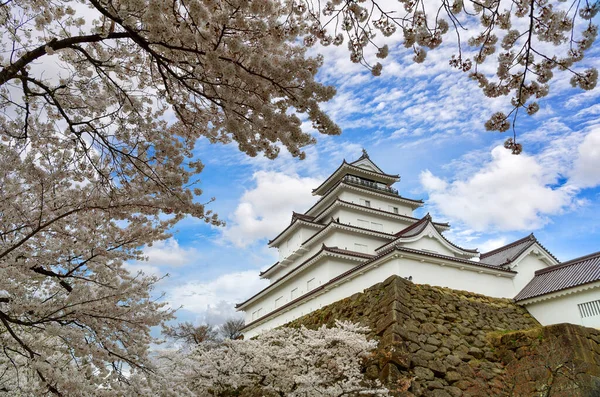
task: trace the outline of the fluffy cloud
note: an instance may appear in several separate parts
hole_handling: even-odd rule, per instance
[[[157,242],[150,246],[144,246],[143,253],[147,260],[143,261],[137,261],[126,264],[127,269],[133,273],[141,271],[148,275],[155,275],[160,276],[166,273],[165,267],[178,267],[186,265],[198,259],[199,254],[195,248],[184,248],[180,246],[176,239],[171,238]]]
[[[322,181],[315,178],[305,178],[274,171],[259,171],[253,174],[253,178],[256,183],[256,187],[244,193],[237,207],[230,218],[228,227],[223,231],[223,237],[228,241],[239,247],[245,247],[261,239],[275,236],[290,222],[292,210],[298,211],[308,208],[315,200],[311,193],[312,189],[318,186]]]
[[[600,128],[598,128],[589,133],[584,139],[578,149],[578,158],[576,159],[572,173],[571,179],[573,183],[581,187],[592,187],[600,184]]]
[[[239,317],[240,313],[235,311],[234,305],[246,299],[267,286],[269,282],[259,278],[258,271],[250,270],[222,275],[215,279],[207,282],[199,281],[191,281],[172,288],[167,294],[166,299],[173,308],[183,306],[183,310],[193,313],[197,316],[197,323],[205,323],[217,325],[232,317]]]
[[[561,212],[572,203],[574,190],[568,186],[553,187],[557,177],[540,165],[535,158],[524,154],[515,156],[500,146],[493,149],[491,153],[491,161],[476,172],[463,180],[456,180],[450,183],[437,177],[427,170],[422,172],[420,176],[421,183],[429,194],[429,202],[444,215],[462,222],[476,230],[481,231],[491,228],[499,230],[529,230],[541,227],[548,221],[547,217]]]

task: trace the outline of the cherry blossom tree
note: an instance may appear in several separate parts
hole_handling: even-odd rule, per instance
[[[0,239],[0,388],[11,394],[90,395],[115,392],[129,385],[132,395],[140,394],[137,381],[153,371],[148,363],[149,327],[163,325],[173,314],[149,295],[157,278],[128,274],[126,261],[143,259],[141,248],[168,237],[167,231],[186,215],[217,225],[222,222],[205,207],[196,177],[203,165],[193,159],[194,143],[202,136],[213,142],[237,142],[241,151],[253,156],[260,152],[273,159],[282,146],[296,156],[303,157],[301,148],[315,140],[301,129],[301,113],[322,133],[337,134],[339,130],[319,108],[319,103],[331,98],[335,91],[314,81],[321,59],[306,56],[306,48],[293,42],[299,31],[287,31],[280,21],[288,16],[288,4],[271,1],[115,1],[7,0],[0,3]],[[302,27],[301,21],[294,18],[293,26]]]
[[[158,279],[127,272],[126,261],[144,259],[141,248],[168,237],[168,231],[186,215],[217,225],[222,223],[205,205],[212,200],[202,198],[197,176],[204,165],[194,157],[195,142],[202,137],[211,142],[236,143],[244,153],[275,158],[282,148],[303,159],[303,148],[316,140],[301,127],[304,120],[322,134],[337,134],[341,131],[320,108],[336,91],[314,80],[323,58],[307,56],[307,47],[315,43],[339,45],[348,42],[351,58],[379,74],[382,66],[369,64],[365,49],[375,43],[375,31],[386,37],[401,31],[406,46],[415,52],[415,61],[423,61],[427,50],[438,47],[447,33],[456,32],[459,52],[450,64],[470,73],[488,96],[513,95],[513,113],[493,115],[488,128],[506,131],[509,116],[524,108],[531,114],[538,108],[532,98],[546,95],[553,70],[564,69],[573,74],[573,84],[588,90],[596,86],[596,70],[578,71],[574,68],[596,37],[596,27],[590,22],[598,10],[598,2],[576,1],[565,5],[545,0],[465,2],[441,0],[437,8],[421,0],[401,0],[402,10],[387,10],[377,2],[342,0],[327,2],[248,0],[0,0],[0,347],[0,389],[11,394],[91,395],[126,390],[142,395],[151,389],[147,348],[151,340],[149,327],[162,325],[173,316],[150,292]],[[479,51],[470,59],[463,51],[461,33],[476,20],[473,38],[466,43]],[[495,80],[479,67],[487,62],[498,69]],[[386,44],[377,44],[376,57],[383,58],[389,53]],[[552,51],[554,44],[569,48],[564,54]],[[498,45],[503,49],[496,60],[490,60]],[[506,145],[519,152],[513,140]]]
[[[158,359],[159,366],[167,370],[175,385],[181,388],[184,384],[193,396],[298,396],[307,397],[359,395],[376,396],[386,396],[388,391],[378,383],[365,380],[361,370],[362,361],[378,344],[374,341],[366,339],[367,329],[351,323],[337,322],[335,327],[330,328],[322,327],[316,330],[287,328],[274,329],[250,340],[224,340],[221,345],[200,344],[189,355],[178,352],[163,353]]]
[[[600,9],[600,2],[596,0],[441,0],[434,1],[416,0],[401,0],[392,3],[379,0],[331,0],[324,2],[309,0],[296,0],[295,13],[308,19],[309,30],[304,37],[304,45],[311,46],[318,42],[323,45],[341,45],[346,41],[352,62],[360,63],[371,70],[374,75],[381,75],[382,65],[374,59],[387,57],[389,50],[387,36],[402,41],[405,47],[414,53],[414,62],[421,63],[426,59],[427,52],[439,48],[445,40],[455,44],[455,54],[448,60],[450,66],[468,73],[487,97],[509,96],[512,109],[507,113],[495,112],[485,124],[486,129],[503,132],[513,126],[513,138],[506,140],[505,147],[517,154],[523,149],[516,141],[514,123],[520,111],[530,115],[535,114],[539,109],[538,99],[545,97],[549,92],[549,83],[557,70],[571,74],[571,85],[589,91],[597,85],[598,69],[579,70],[576,66],[593,44],[598,34],[598,25],[592,22]]]
[[[191,347],[206,342],[214,342],[218,341],[219,332],[216,328],[208,324],[194,325],[190,322],[184,322],[171,327],[167,327],[163,330],[163,334],[168,338],[178,342],[180,342],[189,347]]]

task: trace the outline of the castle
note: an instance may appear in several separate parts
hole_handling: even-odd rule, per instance
[[[442,234],[451,225],[434,221],[429,214],[420,219],[413,217],[413,211],[423,205],[423,201],[402,197],[393,186],[401,177],[383,172],[363,149],[363,155],[353,163],[344,162],[312,193],[322,197],[303,214],[293,212],[290,224],[268,244],[279,250],[279,260],[259,275],[269,280],[271,284],[235,307],[245,313],[244,337],[252,337],[263,331],[282,325],[313,311],[359,292],[396,274],[418,284],[426,284],[473,292],[492,297],[511,298],[524,307],[543,325],[565,322],[600,328],[600,252],[566,262],[562,264],[532,235],[485,253],[455,245]]]

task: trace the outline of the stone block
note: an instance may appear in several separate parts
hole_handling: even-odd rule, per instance
[[[438,329],[436,325],[430,322],[425,322],[420,325],[420,332],[424,334],[434,334],[438,332]]]
[[[426,386],[429,390],[440,389],[444,388],[445,385],[439,380],[437,379],[434,380],[426,383]]]
[[[463,394],[462,390],[460,388],[452,386],[447,386],[443,389],[447,392],[453,397],[461,397]]]
[[[463,379],[462,375],[459,372],[455,371],[449,371],[445,374],[445,378],[448,382],[452,384],[453,383]]]
[[[484,354],[484,353],[480,348],[474,347],[472,347],[468,349],[468,354],[469,354],[474,357],[474,358],[479,359],[483,358]]]
[[[389,363],[384,366],[379,375],[380,381],[384,384],[391,384],[396,383],[401,375],[397,367],[393,363]]]
[[[442,378],[445,376],[447,369],[446,365],[440,360],[432,360],[434,361],[429,361],[427,367],[433,371],[435,375]]]
[[[452,395],[448,393],[449,392],[443,389],[435,389],[437,390],[433,390],[430,395],[432,397],[452,397]]]
[[[426,351],[432,353],[436,352],[438,348],[436,346],[428,344],[424,344],[421,348]]]
[[[414,375],[416,376],[418,380],[426,380],[426,381],[435,379],[434,378],[434,373],[429,368],[417,366],[413,370]]]

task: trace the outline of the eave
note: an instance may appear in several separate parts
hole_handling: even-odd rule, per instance
[[[372,196],[387,199],[392,199],[397,202],[408,205],[410,208],[415,209],[420,207],[424,204],[423,200],[418,200],[406,198],[399,195],[387,193],[364,186],[350,184],[343,181],[338,181],[330,191],[305,212],[306,215],[315,214],[317,210],[333,196],[337,198],[338,192],[344,189],[348,189],[369,194]]]
[[[325,218],[327,214],[334,210],[337,207],[342,207],[351,208],[365,212],[380,215],[391,218],[400,219],[415,223],[420,219],[391,212],[350,202],[337,198],[336,200],[314,217],[315,221],[321,220]],[[447,223],[442,223],[434,222],[435,227],[440,230],[448,230],[451,226]]]
[[[361,234],[365,234],[385,239],[392,239],[394,235],[387,233],[340,223],[332,219],[327,225],[323,225],[324,227],[301,244],[296,251],[295,251],[282,260],[272,266],[260,275],[261,278],[267,278],[275,272],[294,263],[294,261],[309,251],[311,246],[316,243],[322,238],[326,236],[333,230],[338,229]]]
[[[294,218],[293,222],[289,225],[278,235],[267,243],[269,247],[277,247],[282,240],[286,236],[299,225],[310,227],[318,228],[322,228],[325,226],[316,222],[312,222],[304,220],[298,218]]]
[[[431,231],[428,234],[433,230],[442,244],[452,251],[460,255],[467,257],[478,257],[479,253],[477,249],[467,249],[459,246],[453,243],[443,236],[432,221],[428,213],[424,218],[396,234],[397,237],[392,241],[385,244],[375,249],[376,252],[382,252],[390,247],[390,246],[404,243],[408,243],[416,241],[423,237],[425,233],[428,229]],[[406,234],[415,228],[424,224],[425,225],[419,233],[407,237]],[[429,224],[433,227],[429,228]]]

